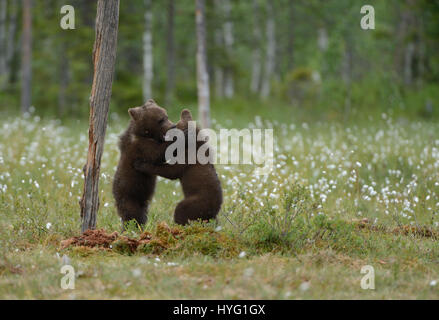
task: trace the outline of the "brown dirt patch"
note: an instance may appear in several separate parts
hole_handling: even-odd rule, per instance
[[[120,235],[116,232],[110,233],[106,233],[105,229],[98,229],[96,230],[89,230],[85,231],[82,235],[73,237],[65,240],[61,241],[61,248],[65,249],[66,248],[72,246],[99,247],[106,248],[110,248],[112,242],[114,242]]]
[[[79,247],[96,248],[110,250],[112,249],[122,253],[134,253],[140,245],[145,244],[158,245],[164,249],[169,248],[169,237],[176,240],[183,233],[182,229],[169,227],[165,222],[161,222],[157,226],[154,234],[146,231],[141,234],[138,239],[131,238],[121,235],[117,232],[107,233],[104,229],[90,230],[85,231],[82,235],[74,237],[61,241],[60,245],[63,250],[69,247]]]

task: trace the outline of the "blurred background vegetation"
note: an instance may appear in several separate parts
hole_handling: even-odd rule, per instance
[[[439,1],[435,0],[239,0],[206,0],[206,41],[213,117],[220,121],[242,116],[251,120],[256,115],[287,121],[295,119],[344,121],[372,116],[380,116],[383,112],[397,117],[434,119],[439,117],[439,54]],[[31,84],[31,111],[41,116],[69,119],[88,119],[89,99],[93,74],[92,55],[96,9],[96,1],[84,0],[36,0],[30,1],[0,0],[0,109],[2,113],[20,114],[20,103],[24,12],[23,7],[30,5],[32,33]],[[126,115],[127,108],[142,104],[146,91],[175,118],[183,106],[191,108],[196,113],[197,100],[195,0],[147,0],[131,1],[121,0],[116,71],[110,109],[112,114]],[[61,7],[67,3],[75,8],[75,30],[64,30],[60,27]],[[361,30],[361,6],[369,4],[375,8],[375,30]],[[150,55],[145,40],[151,38],[152,51]],[[144,60],[152,65],[152,73],[144,67]]]

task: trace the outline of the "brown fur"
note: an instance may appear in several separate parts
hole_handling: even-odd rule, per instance
[[[160,107],[150,98],[143,106],[132,108],[128,110],[131,118],[128,128],[120,137],[119,144],[120,153],[120,158],[113,182],[113,194],[115,199],[117,211],[122,220],[122,223],[134,219],[140,224],[145,224],[147,217],[147,210],[155,189],[156,179],[155,175],[144,172],[140,172],[134,169],[133,164],[135,160],[140,157],[146,162],[151,164],[163,162],[167,145],[163,142],[166,131],[176,126],[168,120],[166,110]]]
[[[213,164],[201,164],[197,162],[193,164],[176,164],[171,165],[167,163],[156,165],[143,161],[139,160],[134,163],[136,169],[142,172],[161,176],[170,179],[180,179],[185,199],[178,203],[174,213],[174,219],[176,223],[184,225],[190,221],[199,219],[206,220],[216,218],[222,203],[222,191],[221,184]],[[180,120],[177,124],[177,128],[183,130],[187,130],[188,122],[193,119],[189,111],[185,109],[182,111]],[[197,151],[200,146],[207,142],[197,142]],[[198,136],[199,129],[197,128],[196,132]]]

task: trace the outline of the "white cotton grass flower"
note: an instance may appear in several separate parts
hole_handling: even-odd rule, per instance
[[[254,269],[250,267],[251,268],[246,268],[243,273],[244,276],[248,278],[252,277],[254,273]]]
[[[243,251],[241,252],[240,253],[238,257],[240,258],[242,258],[246,257],[246,253],[247,252]]]
[[[48,230],[52,227],[52,223],[48,222],[46,225],[46,229]]]
[[[432,288],[433,287],[437,285],[437,280],[433,280],[432,281],[431,280],[429,284]]]
[[[299,287],[299,290],[303,292],[309,290],[310,286],[310,282],[308,281],[304,281],[306,282],[302,282]]]
[[[141,270],[138,268],[136,268],[132,270],[132,275],[135,277],[140,277],[141,275]]]

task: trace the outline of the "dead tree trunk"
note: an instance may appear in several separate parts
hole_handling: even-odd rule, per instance
[[[175,6],[175,0],[168,0],[168,15],[167,38],[167,78],[165,99],[166,105],[170,104],[172,99],[174,95],[175,79],[175,53],[174,28]]]
[[[21,108],[23,114],[29,111],[31,103],[31,94],[32,66],[31,68],[32,60],[32,17],[31,12],[32,0],[23,0],[23,20],[22,43],[22,53],[21,70],[22,74],[21,93]]]
[[[198,99],[198,111],[201,127],[206,128],[210,127],[210,99],[209,80],[209,76],[207,67],[206,44],[205,8],[205,4],[204,0],[196,0],[196,23],[197,45],[197,51],[196,55],[197,65],[197,77]]]
[[[101,158],[103,150],[113,78],[115,66],[119,12],[119,0],[98,0],[97,9],[95,41],[93,51],[93,55],[94,73],[90,99],[89,142],[89,146],[87,162],[84,168],[84,172],[85,178],[82,198],[80,202],[82,223],[81,230],[83,232],[89,229],[95,229],[96,225],[96,217],[99,206],[99,195],[98,188]]]

